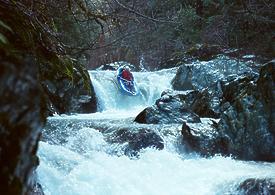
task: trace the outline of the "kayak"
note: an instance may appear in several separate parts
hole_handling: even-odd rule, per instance
[[[130,96],[134,96],[138,95],[139,91],[136,84],[134,80],[132,80],[130,81],[123,78],[121,76],[119,73],[120,73],[120,70],[118,70],[117,75],[117,80],[119,88],[122,93]]]

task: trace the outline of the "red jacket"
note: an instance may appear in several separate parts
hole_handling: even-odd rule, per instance
[[[127,80],[130,81],[134,78],[133,77],[132,73],[127,70],[123,70],[122,73],[122,78]]]

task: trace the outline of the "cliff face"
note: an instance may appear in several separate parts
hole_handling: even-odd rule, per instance
[[[73,81],[60,72],[52,70],[52,77],[45,77],[45,72],[41,73],[41,67],[46,67],[41,65],[32,55],[16,54],[4,49],[0,49],[1,53],[0,58],[0,95],[1,99],[0,104],[0,178],[1,192],[4,194],[25,194],[42,193],[35,176],[35,170],[39,163],[39,159],[36,155],[39,140],[42,128],[49,114],[49,108],[53,108],[53,111],[59,113],[84,112],[92,112],[96,110],[96,98],[89,78],[79,74],[79,70],[73,72]],[[82,72],[87,72],[83,67]],[[89,83],[87,87],[85,81]],[[39,70],[41,74],[38,76]]]
[[[96,110],[96,100],[89,77],[85,68],[78,66],[73,60],[66,56],[57,40],[53,37],[53,33],[45,18],[40,17],[28,9],[27,2],[23,3],[18,1],[1,1],[0,6],[0,186],[1,194],[36,194],[43,193],[39,188],[40,185],[36,183],[35,170],[39,163],[39,159],[36,155],[39,140],[42,128],[49,113],[49,108],[53,107],[57,113],[83,112],[91,112]],[[58,94],[60,98],[54,99],[52,94]]]
[[[73,113],[92,113],[97,111],[97,101],[94,89],[87,70],[83,67],[74,62],[69,61],[64,64],[57,64],[61,62],[57,62],[56,64],[44,64],[40,65],[40,80],[43,90],[46,95],[47,99],[47,106],[49,115],[52,115],[54,113],[62,114],[64,113],[68,114]]]
[[[204,155],[221,153],[225,155],[232,155],[243,160],[275,161],[274,154],[275,154],[274,145],[274,113],[272,109],[274,106],[274,61],[270,62],[265,64],[261,68],[258,77],[254,77],[249,74],[245,74],[230,81],[224,82],[221,88],[222,90],[222,100],[219,105],[220,109],[220,121],[210,127],[200,128],[191,124],[183,124],[182,129],[183,141],[194,150]]]
[[[196,61],[191,64],[185,64],[179,67],[175,77],[172,81],[172,85],[174,89],[179,91],[164,92],[154,105],[145,109],[136,117],[135,121],[141,123],[183,123],[181,132],[183,143],[188,150],[197,152],[205,156],[220,154],[227,156],[232,155],[237,158],[244,160],[266,161],[275,162],[274,156],[275,152],[274,147],[275,142],[274,123],[274,82],[275,78],[274,69],[274,60],[262,65],[247,61],[240,61],[224,56],[218,56],[217,58],[209,61]]]
[[[96,110],[96,99],[90,82],[87,89],[84,83],[85,78],[81,75],[77,75],[78,79],[74,85],[68,78],[60,76],[61,80],[51,77],[42,81],[38,76],[40,64],[30,55],[14,55],[4,50],[0,50],[3,51],[0,56],[0,95],[1,99],[0,104],[0,176],[1,192],[4,194],[33,194],[35,192],[43,193],[37,183],[35,175],[35,170],[39,163],[39,159],[36,155],[39,139],[41,134],[41,130],[49,113],[50,106],[53,105],[54,111],[60,113],[83,112],[92,112]],[[47,90],[49,86],[44,83],[51,84],[51,87],[56,89],[54,94]],[[52,98],[56,93],[58,98]]]
[[[36,155],[39,137],[41,133],[41,128],[44,124],[46,120],[44,98],[42,95],[37,76],[37,66],[31,58],[15,59],[5,55],[0,55],[0,95],[1,99],[0,104],[0,173],[1,193],[6,194],[24,194],[36,185],[35,177],[33,177],[34,171],[39,162],[38,158]]]

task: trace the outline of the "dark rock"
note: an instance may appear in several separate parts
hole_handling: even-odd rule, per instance
[[[274,126],[275,116],[273,111],[275,90],[274,85],[274,62],[270,62],[262,67],[258,80],[255,80],[255,77],[240,77],[227,83],[222,86],[223,96],[223,100],[221,104],[221,118],[218,124],[216,124],[211,128],[196,128],[198,127],[188,123],[183,125],[182,132],[183,138],[190,147],[191,148],[203,154],[210,154],[221,153],[227,155],[231,154],[239,159],[248,160],[271,161],[275,161],[275,139]]]
[[[182,64],[186,62],[186,61],[183,56],[185,54],[179,54],[179,56],[174,56],[171,58],[162,60],[155,69],[156,70],[167,69],[180,66]]]
[[[197,114],[201,117],[219,118],[219,114],[218,112],[211,104],[210,94],[209,94],[207,90],[205,90],[201,92],[195,91],[194,90],[195,96],[193,102],[189,105],[191,105],[191,109]]]
[[[192,68],[191,66],[187,66],[183,65],[184,66],[180,66],[177,72],[175,77],[172,81],[173,88],[176,90],[183,90],[181,91],[188,90],[193,90],[194,88],[193,84],[192,83]]]
[[[249,76],[240,76],[233,79],[232,80],[232,81],[222,84],[222,90],[223,98],[223,102],[228,102],[232,103],[241,97],[245,94],[249,93],[249,95],[253,93],[255,87],[255,77]],[[243,93],[240,93],[241,92]]]
[[[268,126],[270,131],[273,135],[275,138],[275,114],[274,110],[275,106],[275,84],[274,86],[275,80],[275,60],[272,60],[264,65],[261,69],[260,72],[260,76],[258,80],[257,81],[257,88],[261,96],[261,98],[265,107],[265,109],[267,109],[268,114],[269,122]]]
[[[151,106],[153,107],[148,107],[141,112],[136,118],[135,121],[139,123],[154,124],[160,124],[177,123],[181,123],[185,121],[190,122],[200,122],[200,119],[198,115],[193,112],[190,108],[191,107],[187,107],[185,102],[181,100],[182,96],[186,96],[183,94],[176,94],[178,95],[173,94],[163,93],[162,97],[156,101],[155,105]]]
[[[199,117],[205,117],[218,118],[219,114],[214,111],[210,104],[210,99],[207,90],[201,92],[192,90],[183,92],[177,91],[172,91],[168,90],[163,92],[161,98],[156,101],[155,105],[146,108],[136,117],[135,121],[139,123],[150,123],[154,124],[163,123],[182,123],[183,121],[192,122],[200,122]]]
[[[47,95],[48,99],[48,108],[50,115],[55,112],[59,114],[66,113],[66,114],[75,113],[92,113],[97,111],[97,101],[93,86],[90,79],[87,71],[82,67],[78,66],[78,70],[77,68],[72,69],[71,76],[66,75],[63,73],[57,73],[56,67],[48,64],[40,66],[40,74],[41,72],[40,80],[44,90]]]
[[[38,183],[36,183],[30,191],[29,190],[27,194],[30,195],[45,195],[43,191],[42,186]]]
[[[271,195],[275,194],[275,183],[274,179],[256,179],[250,178],[241,183],[239,187],[237,189],[239,192],[240,193],[244,195]]]
[[[186,51],[186,55],[191,56],[193,58],[200,60],[207,61],[212,59],[218,55],[219,54],[223,53],[222,48],[220,46],[216,45],[198,44]]]
[[[231,58],[221,55],[210,61],[206,62],[196,61],[191,64],[181,65],[172,81],[172,85],[175,90],[188,90],[192,89],[197,90],[201,90],[207,87],[211,94],[213,93],[217,93],[216,96],[219,96],[219,82],[223,81],[227,81],[227,79],[231,77],[235,78],[237,74],[238,75],[247,74],[257,75],[258,68],[252,61],[244,62]]]
[[[255,82],[252,78],[246,77],[235,80],[223,86],[224,98],[222,105],[223,113],[222,111],[221,119],[218,125],[218,128],[222,136],[229,138],[228,152],[242,159],[248,160],[252,160],[275,161],[275,140],[274,125],[275,117],[273,109],[274,107],[274,100],[275,90],[274,83],[275,79],[274,74],[274,63],[269,63],[264,65],[260,73],[259,79]]]
[[[134,129],[121,128],[121,129],[114,131],[111,136],[109,135],[108,141],[112,143],[118,143],[122,144],[127,143],[127,145],[124,151],[126,155],[131,156],[136,156],[141,149],[144,149],[150,147],[155,148],[161,150],[164,148],[164,144],[163,140],[158,134],[151,130],[142,128],[143,129],[138,129],[132,130]]]
[[[1,99],[0,104],[0,172],[1,194],[24,194],[32,187],[32,183],[37,183],[34,180],[33,174],[39,162],[36,153],[38,145],[38,141],[41,133],[41,128],[45,121],[46,117],[45,100],[42,94],[37,76],[38,68],[36,62],[30,57],[26,57],[18,59],[1,53],[0,58],[0,95]]]
[[[199,91],[193,90],[184,91],[184,92],[176,91],[166,91],[162,93],[162,96],[167,95],[165,96],[169,96],[169,98],[178,98],[182,102],[184,107],[189,109],[201,117],[219,118],[219,113],[215,111],[214,112],[215,108],[211,105],[210,93],[209,95],[208,90]]]
[[[108,142],[110,144],[115,144],[115,147],[112,147],[108,152],[113,155],[116,154],[118,155],[125,154],[129,156],[136,156],[140,150],[150,147],[155,148],[160,150],[164,148],[164,142],[160,135],[150,128],[145,128],[144,126],[130,125],[132,122],[128,124],[124,121],[119,120],[109,121],[104,122],[100,120],[94,119],[93,120],[81,119],[52,118],[48,120],[48,121],[43,131],[43,135],[42,140],[50,144],[59,145],[65,145],[71,137],[78,137],[80,134],[81,140],[84,138],[81,136],[87,136],[85,129],[87,128],[91,128],[94,130],[99,132],[104,137],[104,141]],[[87,149],[85,149],[85,143],[82,141],[78,147],[77,145],[77,152],[82,151],[82,147],[84,148],[83,151],[87,152]],[[87,135],[92,136],[91,133]]]
[[[43,191],[43,187],[42,189],[41,183],[40,185],[37,181],[38,179],[37,180],[37,176],[36,172],[33,176],[33,178],[34,178],[27,191],[26,195],[45,195]]]
[[[186,147],[189,151],[193,151],[198,152],[203,155],[206,156],[217,154],[217,153],[222,154],[227,154],[227,150],[228,140],[225,138],[221,137],[218,131],[217,130],[217,123],[213,120],[209,119],[205,119],[200,123],[183,123],[181,133],[183,137],[183,142]]]
[[[151,108],[147,108],[145,109],[137,115],[134,121],[140,123],[146,124],[147,122],[146,118],[148,110],[149,109]]]

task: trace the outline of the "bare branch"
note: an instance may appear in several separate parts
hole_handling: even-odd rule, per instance
[[[121,7],[130,12],[131,13],[137,14],[136,15],[146,19],[150,20],[154,22],[165,23],[171,23],[178,24],[180,23],[170,20],[161,20],[150,17],[143,14],[132,9],[121,3],[117,0],[112,0],[116,3]]]

